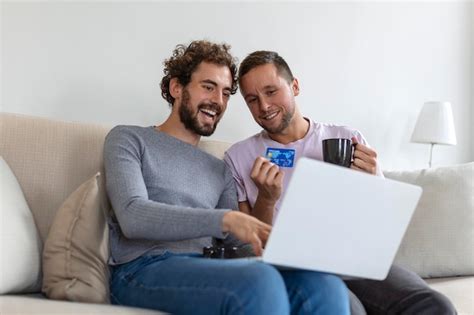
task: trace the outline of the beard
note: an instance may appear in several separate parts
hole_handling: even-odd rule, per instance
[[[201,136],[209,136],[213,134],[221,117],[221,113],[222,111],[218,105],[212,103],[204,102],[200,103],[197,107],[197,109],[194,113],[189,101],[190,101],[190,95],[186,88],[183,91],[183,95],[179,110],[179,116],[182,123],[184,124],[185,128]],[[201,124],[199,121],[198,116],[200,109],[207,109],[212,110],[216,112],[216,118],[213,124]]]
[[[259,125],[270,134],[278,134],[285,130],[289,125],[293,117],[294,113],[294,107],[292,111],[288,111],[284,113],[281,121],[279,125],[275,127],[271,127],[265,126],[263,123]]]

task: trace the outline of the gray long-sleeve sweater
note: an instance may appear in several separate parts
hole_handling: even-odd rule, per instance
[[[234,181],[224,162],[202,151],[196,147],[181,141],[165,133],[156,131],[153,127],[117,126],[107,135],[104,146],[104,160],[107,192],[110,199],[115,215],[109,218],[111,255],[109,263],[113,265],[128,262],[145,253],[159,254],[168,251],[176,253],[201,253],[203,247],[211,245],[212,237],[221,238],[225,237],[221,230],[222,218],[227,211],[238,209],[237,196]]]

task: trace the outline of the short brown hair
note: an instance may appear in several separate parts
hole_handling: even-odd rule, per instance
[[[165,67],[163,71],[165,75],[162,79],[161,83],[162,97],[172,106],[175,100],[171,95],[169,88],[169,83],[172,78],[177,78],[179,83],[185,87],[190,82],[192,74],[201,62],[207,62],[228,67],[231,73],[232,79],[231,94],[235,94],[237,90],[237,77],[236,79],[237,70],[236,59],[229,53],[231,46],[227,44],[217,44],[204,40],[198,40],[190,43],[187,47],[181,44],[176,46],[171,57],[163,62]]]
[[[255,51],[247,56],[240,65],[238,75],[239,82],[243,76],[248,73],[252,69],[262,65],[269,64],[273,64],[277,69],[279,75],[286,79],[289,83],[293,81],[294,77],[288,65],[284,59],[277,53],[272,51]]]

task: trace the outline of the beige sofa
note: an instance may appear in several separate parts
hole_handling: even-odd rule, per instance
[[[0,112],[0,154],[8,164],[17,178],[32,212],[42,241],[46,239],[52,221],[56,211],[72,191],[102,168],[102,149],[104,138],[110,127],[89,124],[58,121],[35,117]],[[38,293],[0,295],[0,314],[101,314],[105,313],[124,314],[159,314],[159,312],[117,306],[48,300]],[[433,288],[444,293],[452,300],[460,314],[474,314],[473,300],[474,296],[474,276],[450,278],[440,278],[427,280]],[[221,157],[228,146],[227,142],[203,141],[200,145],[204,150]]]

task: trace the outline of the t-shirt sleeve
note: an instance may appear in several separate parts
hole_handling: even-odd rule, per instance
[[[241,173],[239,173],[236,162],[229,151],[226,151],[224,157],[224,161],[228,167],[231,172],[233,179],[234,179],[237,192],[237,196],[238,202],[248,201],[247,193],[245,187],[244,182],[242,178]]]
[[[107,135],[104,145],[104,163],[107,193],[109,197],[116,217],[124,236],[131,239],[143,239],[159,241],[175,241],[208,236],[221,237],[226,236],[222,231],[222,218],[228,210],[192,208],[167,204],[150,200],[142,172],[141,158],[144,148],[141,138],[129,130],[116,127]]]
[[[370,147],[369,143],[367,141],[360,131],[356,130],[353,131],[353,135],[358,141],[358,142]],[[377,157],[377,166],[376,175],[381,177],[384,178],[383,172],[381,166],[380,160]]]

